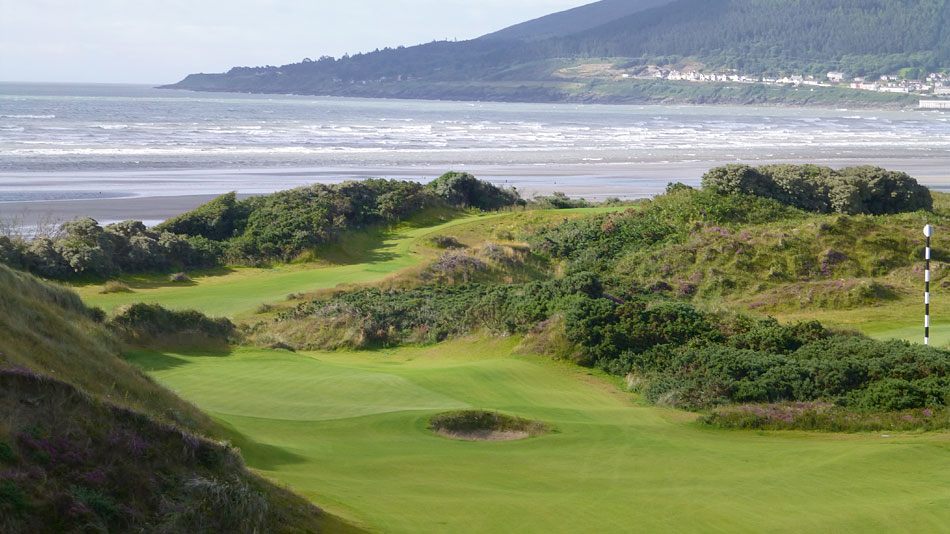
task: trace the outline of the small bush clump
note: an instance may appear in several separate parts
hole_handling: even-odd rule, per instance
[[[544,209],[562,209],[583,208],[591,206],[584,198],[571,198],[562,192],[555,192],[549,196],[537,196],[532,199],[532,202],[536,207]]]
[[[26,496],[13,480],[5,479],[0,479],[0,511],[0,515],[8,513],[14,516],[21,516],[25,514],[29,505]],[[3,521],[0,521],[0,525],[2,525]]]
[[[11,446],[7,443],[3,441],[0,441],[0,462],[11,463],[16,460],[16,455]]]
[[[173,273],[169,275],[169,281],[173,283],[185,283],[193,281],[188,275],[183,272],[176,272],[178,273]]]
[[[429,244],[437,248],[447,249],[452,248],[465,248],[465,245],[461,244],[454,236],[436,235],[430,237],[426,240]]]
[[[475,208],[483,210],[495,210],[505,207],[525,204],[516,191],[497,187],[487,182],[479,180],[469,173],[461,172],[449,172],[430,182],[425,186],[427,191],[432,192],[450,205]]]
[[[132,337],[146,336],[151,337],[179,334],[199,334],[214,338],[227,339],[235,334],[235,326],[228,318],[210,318],[195,310],[179,311],[169,310],[155,304],[139,303],[124,307],[113,317],[108,321],[109,326]]]
[[[132,292],[132,290],[128,285],[123,282],[116,280],[110,280],[105,283],[99,293],[103,294],[116,293],[125,293]]]

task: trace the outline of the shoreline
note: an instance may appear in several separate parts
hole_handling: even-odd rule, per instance
[[[541,105],[554,104],[620,106],[663,106],[667,105],[705,107],[763,107],[767,108],[836,110],[844,108],[867,111],[901,111],[918,110],[929,111],[914,104],[867,102],[859,100],[846,100],[836,103],[810,105],[787,102],[733,102],[729,101],[697,102],[688,99],[668,101],[655,99],[633,99],[621,97],[600,98],[594,95],[576,96],[560,99],[545,100],[513,99],[472,99],[428,98],[412,95],[386,94],[371,96],[353,93],[337,93],[305,92],[301,93],[287,92],[258,91],[252,90],[240,91],[230,88],[222,88],[208,87],[200,88],[181,86],[185,79],[175,83],[151,86],[151,89],[209,94],[218,94],[328,98],[337,98],[373,100],[468,103],[537,104]],[[865,95],[860,89],[838,88],[844,90],[855,91],[857,95]],[[914,99],[933,98],[925,95],[913,94]],[[745,85],[723,84],[733,88]],[[781,88],[781,86],[766,86],[772,88]]]
[[[698,187],[703,174],[712,167],[738,161],[691,161],[644,163],[601,163],[538,165],[458,165],[407,167],[372,167],[257,168],[45,173],[28,172],[0,173],[0,199],[6,194],[35,195],[37,199],[0,202],[0,233],[9,233],[12,227],[22,232],[51,231],[60,224],[78,217],[90,216],[103,224],[133,219],[152,225],[192,209],[230,191],[236,191],[241,198],[318,183],[329,184],[364,178],[382,178],[427,182],[449,171],[463,171],[503,187],[514,187],[525,198],[562,192],[572,197],[598,201],[611,197],[626,199],[647,198],[663,192],[670,181]],[[908,173],[922,184],[937,190],[950,190],[950,158],[903,158],[820,160],[757,160],[740,162],[752,165],[779,163],[813,163],[837,168],[861,165],[872,165]],[[42,198],[43,194],[60,195],[74,193],[78,198]],[[111,195],[105,198],[94,198],[97,193]]]

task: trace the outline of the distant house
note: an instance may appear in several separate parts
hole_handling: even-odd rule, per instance
[[[827,76],[828,80],[834,83],[839,83],[845,80],[848,76],[846,73],[838,71],[828,71]]]

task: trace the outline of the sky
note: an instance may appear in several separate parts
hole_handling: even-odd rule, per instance
[[[234,66],[279,65],[327,55],[336,57],[391,46],[406,46],[444,39],[470,39],[530,19],[589,3],[594,0],[0,0],[0,81],[127,83],[173,83],[194,72],[223,72]]]

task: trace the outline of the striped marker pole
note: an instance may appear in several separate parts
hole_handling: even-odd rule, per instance
[[[934,227],[928,224],[922,229],[926,237],[925,260],[925,288],[924,303],[925,307],[924,330],[924,344],[929,346],[929,338],[930,316],[929,312],[930,298],[930,260],[931,256],[930,239],[934,232]]]

